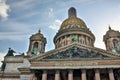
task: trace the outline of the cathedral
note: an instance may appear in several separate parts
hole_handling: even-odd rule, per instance
[[[94,48],[95,37],[94,35],[87,26],[85,22],[80,18],[77,17],[77,13],[75,8],[71,7],[68,11],[68,18],[63,21],[60,27],[53,40],[55,47],[56,48],[49,51],[45,51],[45,48],[47,41],[43,34],[42,34],[40,30],[35,34],[31,35],[29,39],[29,47],[27,53],[27,55],[22,54],[18,55],[13,55],[14,51],[10,48],[9,48],[8,52],[5,56],[3,62],[2,60],[2,64],[0,72],[0,80],[120,80],[120,32],[115,30],[113,30],[109,25],[109,28],[105,35],[103,36],[103,40],[105,44],[106,48],[106,50],[95,47]]]

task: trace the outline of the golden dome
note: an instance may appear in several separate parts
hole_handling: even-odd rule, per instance
[[[62,22],[64,23],[61,24],[61,28],[66,27],[68,25],[76,24],[81,26],[87,28],[87,27],[83,20],[79,18],[75,17],[70,17],[72,18],[69,18]]]

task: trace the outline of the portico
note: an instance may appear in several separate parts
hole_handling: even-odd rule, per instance
[[[115,75],[114,77],[115,73],[113,71],[115,70],[111,68],[109,69],[64,69],[50,70],[46,69],[48,70],[39,70],[35,73],[33,74],[40,74],[35,76],[38,77],[36,78],[40,78],[36,80],[115,80]],[[104,72],[101,71],[105,70],[104,71]],[[103,75],[104,73],[104,77]]]

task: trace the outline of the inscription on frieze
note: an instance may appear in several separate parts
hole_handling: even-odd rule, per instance
[[[55,66],[94,66],[99,64],[96,62],[83,62],[75,63],[71,62],[67,63],[59,62],[60,63],[56,63]]]
[[[32,63],[32,66],[40,66],[38,67],[49,66],[47,67],[52,66],[57,67],[57,66],[61,67],[65,66],[63,67],[73,66],[71,67],[75,66],[79,66],[77,67],[82,66],[96,66],[100,65],[98,66],[103,65],[120,65],[120,61],[119,60],[113,61],[115,60],[99,60],[95,61],[61,61],[57,62],[59,61],[47,62],[45,61],[37,63]]]

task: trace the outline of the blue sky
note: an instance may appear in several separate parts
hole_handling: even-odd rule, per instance
[[[108,25],[110,25],[112,29],[116,30],[120,30],[120,1],[118,0],[0,0],[0,55],[1,57],[7,53],[9,47],[11,47],[14,51],[18,52],[15,54],[22,53],[26,53],[28,49],[29,45],[29,37],[33,34],[35,34],[40,28],[42,33],[47,39],[46,51],[53,49],[54,49],[54,46],[53,39],[55,35],[60,27],[60,24],[68,17],[68,13],[67,12],[70,7],[75,7],[77,10],[77,16],[84,20],[87,25],[88,28],[92,31],[96,38],[95,45],[96,47],[100,48],[105,49],[105,47],[103,41],[103,36],[106,32],[108,29]]]

